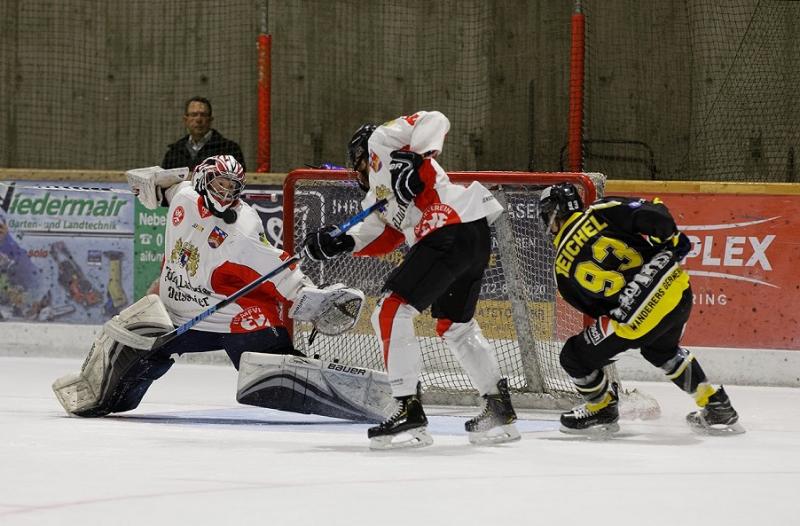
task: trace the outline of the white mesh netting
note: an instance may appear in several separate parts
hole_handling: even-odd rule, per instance
[[[483,332],[496,351],[502,374],[508,378],[516,404],[522,407],[565,408],[575,403],[577,394],[559,364],[558,357],[563,340],[582,329],[584,318],[557,296],[552,271],[553,249],[550,236],[545,232],[538,216],[539,192],[547,186],[567,180],[579,187],[585,199],[593,200],[596,191],[592,178],[602,182],[602,176],[559,173],[462,172],[449,174],[454,182],[482,181],[508,210],[492,227],[493,248],[489,266],[486,271],[476,315]],[[317,336],[309,347],[308,341],[311,326],[297,323],[294,328],[295,345],[301,352],[345,364],[380,370],[384,367],[382,354],[369,320],[370,314],[380,296],[385,277],[401,261],[406,247],[387,255],[375,258],[344,256],[322,263],[305,260],[302,265],[303,271],[318,284],[342,283],[364,290],[367,302],[361,318],[351,332],[333,337]],[[284,200],[284,244],[289,253],[299,246],[306,234],[328,224],[340,224],[360,211],[363,193],[344,172],[297,170],[286,180]],[[476,393],[469,379],[435,330],[435,322],[427,311],[416,318],[416,332],[422,346],[424,367],[421,380],[426,399],[436,403],[473,404]]]

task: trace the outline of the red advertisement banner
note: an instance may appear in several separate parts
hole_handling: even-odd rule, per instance
[[[683,340],[686,345],[718,347],[786,349],[800,350],[800,218],[795,212],[800,209],[800,195],[693,194],[682,193],[635,193],[646,198],[660,197],[671,210],[681,230],[691,239],[693,246],[685,261],[685,268],[689,269],[694,297],[694,309]],[[608,192],[615,195],[634,195],[628,192]]]

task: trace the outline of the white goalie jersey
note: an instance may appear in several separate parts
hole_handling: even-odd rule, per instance
[[[347,233],[355,239],[354,255],[378,255],[388,253],[404,241],[411,246],[433,231],[447,225],[470,222],[486,217],[490,225],[503,212],[502,206],[484,186],[477,182],[465,187],[452,183],[444,170],[433,157],[441,151],[450,125],[449,120],[440,112],[421,111],[409,116],[403,116],[379,126],[369,138],[369,190],[361,205],[365,209],[377,202],[392,195],[392,185],[390,169],[391,153],[396,150],[409,150],[426,157],[418,172],[426,188],[405,207],[392,198],[383,211],[372,215]]]
[[[289,257],[286,253],[272,246],[266,238],[260,216],[244,201],[236,205],[237,221],[229,225],[213,214],[204,206],[202,197],[197,193],[189,182],[183,182],[170,189],[171,198],[167,221],[164,264],[159,282],[159,295],[175,325],[183,324],[262,275],[271,271]],[[296,296],[302,287],[311,283],[295,264],[248,294],[223,308],[193,327],[201,331],[239,333],[259,330],[271,326],[282,326],[283,311]]]

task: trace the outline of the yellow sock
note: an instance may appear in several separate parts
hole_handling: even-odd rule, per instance
[[[698,387],[693,396],[698,406],[702,408],[706,406],[710,397],[716,393],[716,389],[711,384],[707,383],[700,383]]]
[[[587,410],[592,412],[596,412],[608,406],[612,400],[611,392],[606,392],[604,396],[600,401],[593,403],[587,401],[586,406]]]

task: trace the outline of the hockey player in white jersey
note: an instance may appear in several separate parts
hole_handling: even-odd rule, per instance
[[[357,130],[348,146],[348,163],[357,174],[359,186],[367,193],[361,205],[366,208],[387,197],[389,201],[382,213],[373,215],[344,235],[332,238],[330,225],[308,235],[305,241],[306,254],[314,260],[325,260],[350,251],[357,256],[378,256],[391,252],[404,241],[411,247],[403,261],[386,279],[383,295],[372,316],[373,327],[380,341],[393,395],[400,403],[398,411],[387,420],[367,432],[373,448],[416,447],[432,444],[432,439],[426,430],[427,420],[420,399],[421,350],[413,329],[413,318],[428,307],[437,321],[437,331],[465,369],[484,400],[484,407],[478,416],[466,422],[465,427],[472,443],[496,443],[517,440],[520,436],[514,424],[516,416],[511,403],[507,380],[501,377],[494,350],[483,335],[474,315],[484,271],[488,264],[491,245],[489,226],[504,210],[487,189],[477,182],[465,187],[453,184],[436,160],[450,126],[449,120],[438,111],[421,111],[377,126],[365,125]]]
[[[168,205],[164,263],[160,278],[159,297],[147,296],[110,321],[93,347],[80,373],[57,380],[53,389],[67,412],[81,416],[102,416],[109,413],[127,411],[137,407],[150,385],[173,365],[172,354],[224,350],[240,373],[238,400],[245,403],[301,412],[314,412],[330,416],[379,421],[393,410],[393,402],[386,411],[356,407],[323,379],[333,373],[320,372],[322,365],[296,351],[286,328],[284,309],[295,319],[317,321],[325,302],[363,297],[362,292],[337,286],[318,290],[295,264],[195,324],[191,329],[153,352],[145,353],[119,344],[119,331],[162,333],[184,324],[281,264],[290,256],[267,241],[259,214],[240,198],[245,182],[245,170],[231,155],[209,157],[194,169],[191,182],[163,175],[163,171],[142,169],[143,176],[130,179],[132,188],[146,206]],[[296,362],[277,362],[278,371],[271,375],[274,363],[262,355],[297,356]],[[323,385],[308,386],[312,375]],[[306,392],[316,394],[313,400]]]

